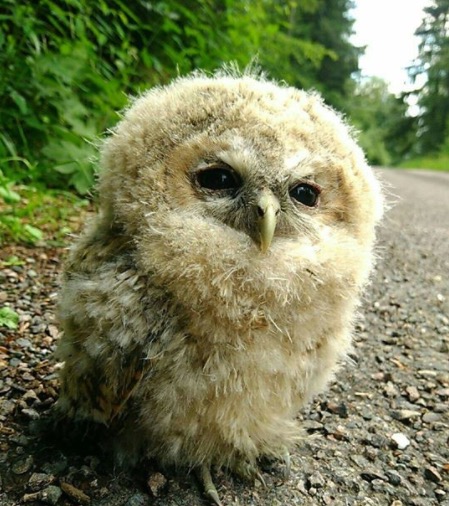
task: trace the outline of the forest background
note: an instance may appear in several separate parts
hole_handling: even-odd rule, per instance
[[[58,231],[55,241],[71,230],[64,219],[69,211],[85,205],[94,181],[98,138],[116,123],[130,96],[136,96],[151,87],[198,68],[211,71],[232,60],[242,69],[256,57],[259,65],[270,77],[300,88],[319,90],[327,102],[343,113],[356,130],[369,162],[375,165],[413,167],[449,170],[449,0],[436,0],[424,10],[424,17],[416,32],[420,39],[419,56],[409,70],[411,78],[422,84],[412,91],[399,96],[391,94],[386,83],[378,78],[362,78],[357,62],[365,49],[353,45],[350,40],[353,25],[351,0],[168,0],[161,1],[86,0],[1,0],[0,18],[0,245],[8,241],[37,243],[45,238],[45,230],[52,222]],[[417,104],[412,114],[409,106],[411,95]]]

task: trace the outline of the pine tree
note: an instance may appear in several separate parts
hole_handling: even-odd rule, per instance
[[[449,0],[434,0],[432,5],[424,9],[425,15],[421,25],[415,33],[421,38],[418,60],[411,70],[411,75],[416,79],[420,76],[424,76],[425,80],[424,84],[418,91],[419,105],[421,109],[418,126],[419,150],[423,153],[437,152],[442,146],[449,134]]]
[[[350,10],[353,6],[352,0],[321,0],[314,12],[304,16],[305,26],[309,27],[313,41],[322,45],[332,51],[325,55],[315,73],[318,87],[328,102],[338,108],[346,110],[348,83],[354,73],[358,71],[358,59],[364,50],[354,46],[350,41],[354,21],[350,16]]]

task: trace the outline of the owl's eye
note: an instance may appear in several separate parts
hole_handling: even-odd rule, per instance
[[[242,184],[241,178],[232,168],[224,166],[219,166],[217,167],[213,167],[200,171],[197,175],[197,181],[200,187],[210,190],[220,191],[221,190],[237,190]]]
[[[291,198],[299,202],[308,207],[315,207],[318,203],[320,191],[318,187],[305,183],[300,183],[292,188],[289,193]]]

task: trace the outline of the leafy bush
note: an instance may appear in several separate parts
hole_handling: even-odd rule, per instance
[[[345,59],[335,44],[346,39],[352,23],[343,14],[350,8],[351,0],[339,0],[337,9],[328,9],[329,0],[303,0],[300,7],[295,0],[252,2],[248,0],[166,0],[159,1],[89,0],[3,0],[0,18],[0,114],[3,120],[0,130],[0,169],[9,181],[22,184],[40,184],[52,188],[74,187],[81,195],[88,191],[94,179],[96,137],[117,121],[116,111],[124,107],[128,95],[137,95],[144,89],[196,68],[212,70],[226,62],[233,61],[243,68],[258,55],[261,66],[273,76],[298,86],[317,87],[326,95],[326,78],[330,71],[318,78],[323,61],[339,70],[337,82],[344,83],[354,68],[339,64]],[[323,38],[323,19],[327,19],[332,37]],[[340,46],[344,52],[352,49],[347,43]]]
[[[3,13],[0,17],[0,67],[6,70],[0,74],[0,114],[4,120],[0,132],[0,168],[6,177],[15,182],[34,183],[44,182],[49,187],[73,186],[81,193],[86,193],[92,184],[96,136],[116,121],[115,111],[120,109],[126,104],[126,95],[166,79],[178,71],[185,72],[196,66],[214,67],[220,63],[217,58],[219,47],[209,52],[214,60],[204,61],[207,53],[207,33],[216,14],[211,1],[200,2],[201,9],[190,7],[183,2],[148,2],[140,0],[130,5],[121,0],[90,2],[86,0],[28,0],[19,4],[13,0],[4,0]]]
[[[115,110],[122,108],[126,101],[125,91],[129,91],[137,73],[136,58],[137,50],[130,43],[129,31],[137,30],[137,19],[120,0],[93,2],[78,0],[44,0],[40,2],[27,1],[19,4],[13,0],[5,0],[3,13],[0,19],[0,65],[5,71],[0,74],[0,112],[3,122],[0,132],[0,167],[7,179],[29,183],[44,182],[48,186],[64,187],[71,184],[81,193],[85,193],[93,182],[92,160],[96,150],[92,144],[97,134],[116,121]]]

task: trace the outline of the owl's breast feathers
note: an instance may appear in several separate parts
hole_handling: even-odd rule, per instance
[[[249,243],[240,244],[240,256],[231,253],[231,245],[217,244],[197,227],[187,227],[198,234],[194,247],[188,247],[191,239],[171,224],[170,231],[151,235],[132,252],[124,245],[130,242],[114,236],[115,251],[107,239],[96,231],[90,241],[86,240],[73,250],[71,264],[86,267],[68,269],[60,305],[65,334],[58,352],[61,360],[65,360],[60,405],[76,416],[91,418],[111,425],[126,416],[130,407],[143,403],[160,412],[170,411],[172,419],[179,410],[174,404],[188,398],[198,410],[217,399],[233,413],[243,401],[253,405],[255,419],[262,416],[268,405],[284,411],[288,419],[309,396],[321,389],[331,376],[336,362],[343,357],[349,346],[349,334],[346,321],[355,301],[345,293],[349,286],[335,280],[324,258],[319,261],[319,250],[305,240],[302,247],[275,243],[266,255]],[[85,264],[86,252],[95,252]],[[182,409],[177,415],[187,416]],[[186,228],[185,216],[181,227]]]

